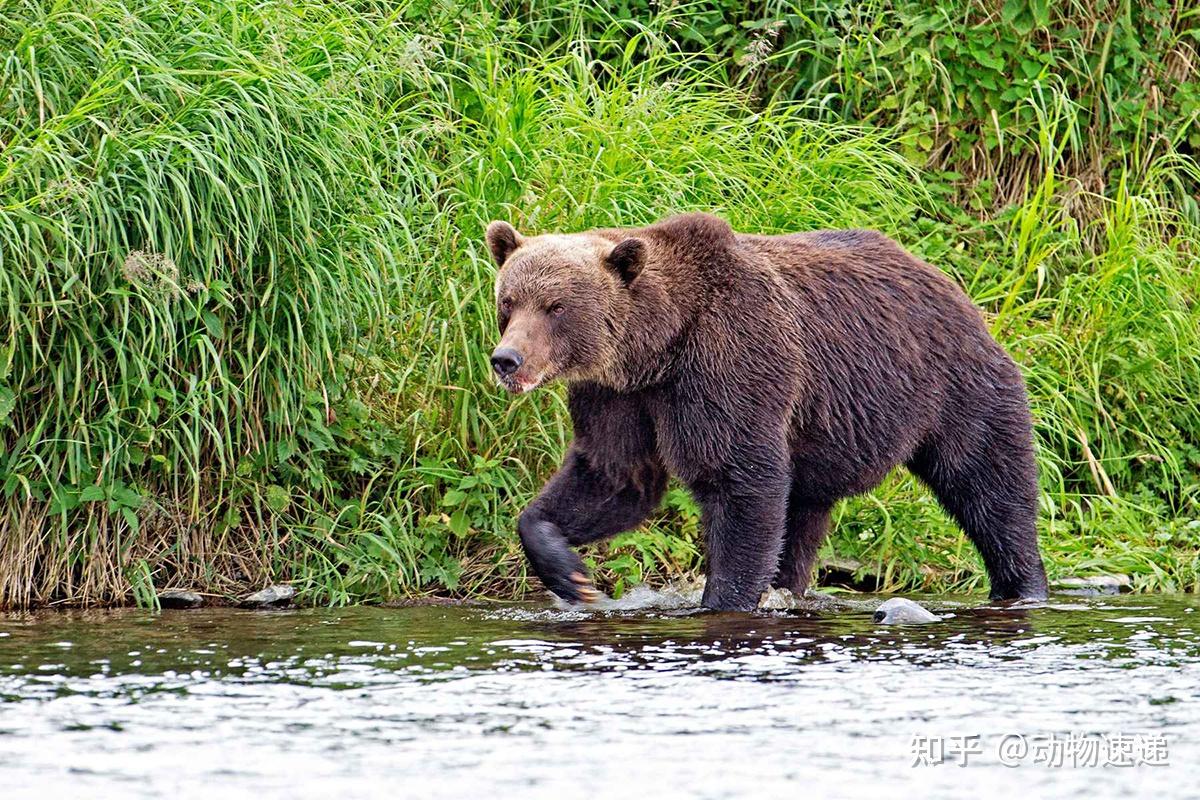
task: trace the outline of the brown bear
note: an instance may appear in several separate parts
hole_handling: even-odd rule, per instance
[[[581,560],[571,548],[636,527],[656,508],[672,473],[691,490],[701,509],[706,538],[706,609],[752,610],[770,584],[803,593],[837,500],[875,488],[894,467],[903,463],[931,489],[983,555],[994,599],[1045,598],[1046,580],[1036,538],[1037,479],[1027,395],[1020,370],[989,333],[979,311],[951,280],[880,233],[864,230],[820,231],[771,236],[736,233],[719,217],[698,213],[674,217],[643,228],[523,237],[505,221],[489,224],[486,241],[497,266],[496,293],[500,342],[490,360],[503,387],[519,394],[560,378],[567,382],[574,437],[561,467],[518,520],[520,538],[532,568],[550,591],[571,602],[597,597]]]

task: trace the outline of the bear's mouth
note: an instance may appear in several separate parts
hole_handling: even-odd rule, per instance
[[[498,377],[498,382],[509,392],[513,394],[522,394],[530,392],[538,388],[546,381],[547,370],[532,378],[522,374],[522,369],[512,374],[504,377]]]

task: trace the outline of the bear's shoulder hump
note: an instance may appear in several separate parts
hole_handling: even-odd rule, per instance
[[[645,232],[657,237],[677,242],[685,247],[701,243],[711,245],[724,243],[731,244],[734,240],[734,232],[728,222],[722,218],[711,214],[700,212],[695,212],[669,217],[648,227]]]

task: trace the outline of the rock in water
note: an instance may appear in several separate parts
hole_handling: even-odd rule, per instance
[[[892,598],[879,605],[873,616],[875,622],[883,624],[921,624],[939,621],[941,619],[917,603],[904,598]]]
[[[176,589],[168,589],[158,594],[157,598],[161,608],[174,609],[182,609],[200,607],[203,603],[203,597],[199,594],[190,590]]]
[[[273,585],[247,596],[239,603],[244,608],[260,608],[285,605],[289,603],[295,595],[295,589],[288,585]]]

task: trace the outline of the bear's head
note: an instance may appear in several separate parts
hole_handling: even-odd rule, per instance
[[[553,380],[602,380],[620,370],[617,363],[631,306],[631,285],[637,280],[646,259],[646,243],[635,237],[622,238],[594,233],[558,234],[524,237],[506,222],[496,221],[488,226],[486,240],[497,267],[496,298],[500,341],[490,360],[500,383],[512,393],[525,393]]]

